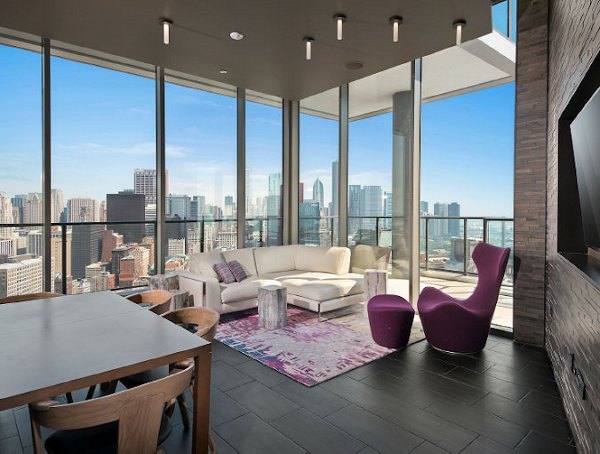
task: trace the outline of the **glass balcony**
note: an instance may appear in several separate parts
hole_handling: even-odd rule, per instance
[[[516,0],[504,0],[497,3],[492,6],[492,24],[494,29],[515,42],[516,8]]]

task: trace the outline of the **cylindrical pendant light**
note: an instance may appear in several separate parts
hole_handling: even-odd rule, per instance
[[[393,42],[396,43],[399,41],[399,25],[403,23],[403,18],[400,16],[391,16],[389,20],[392,25],[392,34]]]
[[[343,24],[346,20],[347,19],[345,15],[341,14],[336,14],[333,18],[336,22],[336,24],[337,40],[341,41],[343,38]]]
[[[162,27],[163,35],[163,42],[166,46],[170,44],[170,29],[173,22],[171,20],[164,18],[160,18],[160,23]]]
[[[456,45],[461,45],[462,43],[462,32],[464,27],[466,27],[466,22],[463,18],[458,20],[454,21],[453,25],[456,30]]]
[[[302,42],[305,42],[306,50],[306,60],[311,60],[312,58],[312,43],[314,42],[314,38],[310,37],[304,37]]]

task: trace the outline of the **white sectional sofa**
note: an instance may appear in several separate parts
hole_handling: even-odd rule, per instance
[[[255,307],[257,303],[258,287],[265,285],[279,285],[287,288],[288,303],[320,313],[363,302],[363,274],[349,273],[350,261],[350,249],[342,247],[320,247],[296,245],[260,248],[249,248],[222,252],[218,251],[197,254],[193,254],[190,258],[188,270],[180,273],[180,288],[189,291],[194,297],[195,305],[208,307],[222,313],[233,312]],[[242,265],[248,277],[245,281],[228,284],[220,283],[213,269],[215,263],[236,260]]]

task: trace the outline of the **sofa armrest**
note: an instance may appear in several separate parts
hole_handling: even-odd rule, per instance
[[[188,271],[181,271],[178,273],[180,289],[188,291],[194,298],[194,305],[200,307],[208,307],[220,313],[222,304],[219,283],[217,279],[213,277],[196,274]]]

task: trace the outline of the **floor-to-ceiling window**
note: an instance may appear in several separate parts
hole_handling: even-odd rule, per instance
[[[166,270],[182,269],[189,254],[205,251],[235,249],[237,245],[237,205],[236,201],[237,181],[237,121],[236,92],[234,87],[202,81],[168,77],[165,89],[166,155],[167,186],[166,213],[168,245]]]
[[[248,90],[246,94],[246,210],[245,243],[246,247],[254,247],[282,245],[282,110],[282,102],[280,98],[266,95]]]
[[[53,193],[55,197],[52,222],[64,224],[52,228],[53,260],[61,265],[55,270],[57,286],[59,281],[68,293],[81,293],[145,284],[145,277],[154,270],[154,225],[156,214],[155,163],[155,83],[152,72],[138,72],[109,69],[104,61],[97,60],[91,64],[73,60],[60,51],[55,50],[51,62],[52,174]]]
[[[421,232],[422,256],[421,276],[464,280],[462,286],[450,283],[447,290],[459,297],[467,297],[473,289],[467,284],[474,282],[477,270],[471,258],[474,247],[482,241],[505,247],[513,247],[513,198],[515,85],[510,83],[496,87],[473,91],[465,95],[452,96],[422,105],[422,140],[421,210],[424,224]],[[493,323],[508,327],[512,326],[512,290],[513,265],[511,256]],[[424,88],[430,77],[435,77],[424,72]]]
[[[333,89],[300,101],[300,150],[299,217],[299,244],[330,246],[338,243],[337,222],[339,211],[338,203],[339,147],[339,89]]]
[[[0,226],[0,297],[43,291],[43,276],[44,262],[42,257],[43,235],[42,159],[42,137],[41,60],[40,47],[27,46],[30,50],[0,44],[0,157],[2,164],[0,168],[0,222],[4,227]]]

